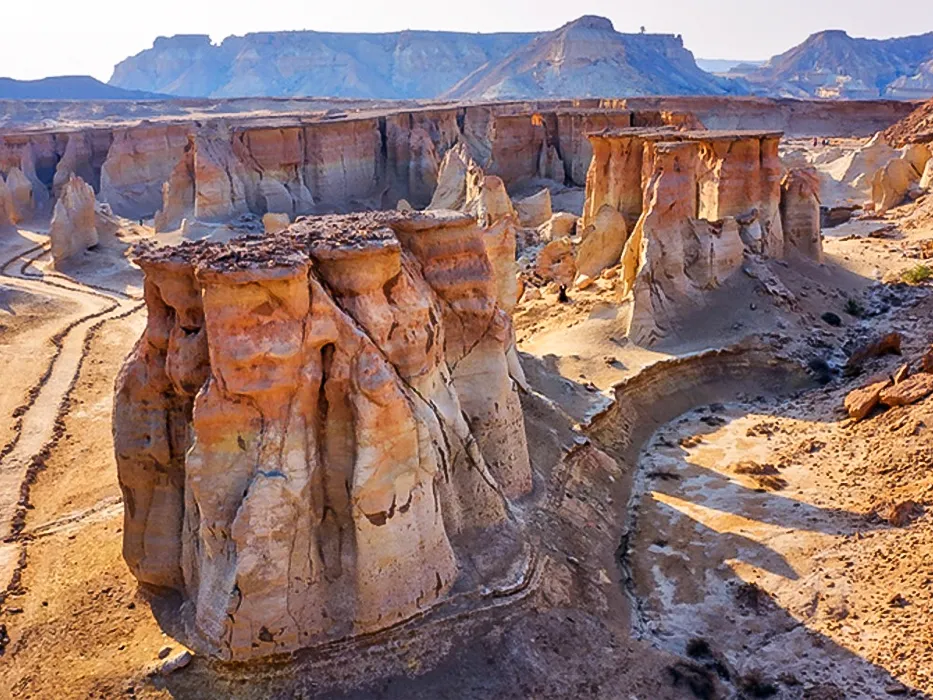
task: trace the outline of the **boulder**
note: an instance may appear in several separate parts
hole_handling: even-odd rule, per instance
[[[879,404],[882,392],[892,385],[891,379],[873,382],[848,393],[844,401],[844,407],[850,417],[856,421],[863,420]]]
[[[574,233],[578,220],[577,216],[568,212],[555,212],[548,221],[538,227],[538,232],[542,239],[546,241],[550,241],[559,238],[572,235]]]
[[[862,365],[871,358],[889,354],[900,355],[902,338],[900,333],[893,331],[873,337],[849,350],[849,356],[844,370],[844,374],[851,375],[856,374],[861,371]]]
[[[288,228],[291,222],[288,214],[282,213],[277,213],[269,212],[262,216],[262,221],[265,233],[278,233]]]
[[[880,215],[903,203],[910,189],[919,182],[920,174],[910,162],[903,158],[895,158],[876,171],[872,179],[871,199],[874,204],[874,212]]]
[[[933,190],[933,157],[927,161],[918,184],[921,189],[925,191],[929,191]]]
[[[880,393],[880,402],[888,406],[903,406],[918,402],[933,393],[933,374],[924,372],[916,374],[896,384],[883,389]]]
[[[933,346],[931,346],[924,354],[921,359],[921,367],[923,371],[929,373],[933,373]]]
[[[912,166],[916,173],[923,174],[927,164],[931,159],[931,151],[929,145],[916,143],[918,144],[909,144],[901,149],[901,158],[907,161]]]
[[[577,248],[576,257],[576,268],[578,273],[593,278],[597,277],[603,270],[619,263],[627,238],[627,231],[624,216],[612,206],[604,205],[593,220],[581,233],[581,241]]]
[[[567,237],[554,240],[545,245],[538,255],[536,263],[536,273],[545,280],[554,282],[560,285],[571,286],[576,278],[577,272],[572,242]]]
[[[479,193],[478,209],[477,213],[478,219],[483,226],[490,227],[504,217],[511,217],[517,221],[517,215],[508,194],[504,183],[500,177],[487,175],[483,178]]]
[[[56,265],[98,243],[98,233],[96,224],[95,197],[93,188],[76,175],[71,175],[62,188],[59,198],[55,205],[49,231],[52,257]]]
[[[515,201],[515,209],[521,226],[527,228],[535,228],[548,222],[552,215],[551,197],[550,192],[546,187],[534,195]]]

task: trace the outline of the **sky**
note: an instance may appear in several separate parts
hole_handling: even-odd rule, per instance
[[[47,0],[39,5],[23,0],[2,0],[0,9],[7,29],[0,44],[0,77],[31,79],[55,75],[91,75],[106,82],[116,62],[150,47],[155,37],[186,33],[209,34],[216,43],[229,35],[260,31],[301,30],[373,32],[424,29],[476,32],[509,31],[541,31],[553,29],[585,13],[610,17],[618,31],[637,31],[644,25],[648,32],[682,34],[685,45],[698,58],[762,60],[802,42],[809,34],[824,29],[843,29],[853,36],[884,38],[933,31],[933,3],[929,0],[889,0],[881,5],[875,0],[653,0],[623,3],[618,0],[473,0],[458,2],[435,0],[324,0],[144,0],[140,2],[121,0]]]

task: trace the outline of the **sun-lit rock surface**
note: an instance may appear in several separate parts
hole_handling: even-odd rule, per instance
[[[229,659],[253,658],[381,629],[444,602],[453,587],[493,586],[514,565],[524,546],[506,502],[531,490],[531,473],[521,411],[507,356],[514,342],[507,308],[516,293],[496,279],[501,269],[515,284],[508,243],[494,242],[467,215],[386,214],[301,219],[284,232],[222,245],[205,243],[140,253],[138,260],[146,275],[147,329],[118,379],[113,426],[120,479],[126,502],[124,556],[141,583],[176,589],[189,600],[197,649]]]

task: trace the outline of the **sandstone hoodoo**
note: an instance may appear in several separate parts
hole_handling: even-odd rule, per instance
[[[781,219],[787,253],[795,253],[819,262],[823,261],[823,253],[820,223],[820,180],[814,169],[792,169],[786,174],[781,183]]]
[[[614,249],[620,239],[624,246],[621,258],[622,294],[633,302],[628,334],[639,343],[651,344],[665,338],[679,317],[703,304],[706,294],[739,270],[746,255],[783,258],[787,243],[809,258],[820,260],[818,192],[818,184],[808,179],[806,193],[797,185],[782,190],[783,167],[778,157],[779,132],[730,131],[684,131],[634,128],[608,131],[592,135],[594,157],[587,177],[587,192],[582,221],[583,230],[604,228],[615,231],[615,236],[603,233]],[[788,216],[793,218],[792,240],[787,242],[782,220],[782,200]],[[589,277],[616,262],[607,258],[585,272]],[[608,211],[617,213],[618,225],[609,224]]]
[[[301,219],[284,232],[219,244],[203,243],[140,252],[149,316],[146,330],[118,379],[114,416],[115,450],[126,507],[124,555],[139,582],[180,592],[195,633],[186,642],[198,650],[227,659],[245,660],[383,629],[466,595],[512,587],[525,571],[529,551],[508,504],[532,491],[532,475],[517,392],[510,317],[499,299],[498,265],[474,219],[457,214],[390,213]]]
[[[52,257],[57,265],[80,252],[98,244],[98,236],[95,207],[96,203],[93,188],[76,175],[72,175],[64,185],[54,209],[49,232]]]

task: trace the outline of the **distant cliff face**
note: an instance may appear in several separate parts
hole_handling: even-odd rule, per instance
[[[923,99],[933,96],[933,32],[921,35],[880,40],[849,37],[844,31],[833,30],[814,34],[801,44],[773,58],[758,70],[743,75],[756,93],[794,97],[812,97],[865,99],[883,97],[906,99]]]
[[[725,94],[736,88],[698,68],[691,53],[672,35],[629,35],[617,33],[608,19],[585,16],[553,32],[541,34],[480,34],[416,31],[381,34],[350,34],[307,32],[260,33],[227,38],[219,45],[212,45],[208,36],[181,36],[157,39],[153,47],[118,64],[109,84],[120,87],[161,92],[181,96],[235,97],[240,96],[325,96],[363,98],[450,98],[615,96],[654,94]]]
[[[473,34],[410,31],[387,34],[346,34],[303,31],[248,34],[242,37],[228,37],[219,45],[212,45],[208,36],[181,36],[157,39],[153,47],[117,64],[110,85],[138,89],[152,89],[178,96],[242,97],[255,96],[328,96],[358,98],[434,98],[487,62],[499,60],[533,38],[533,34]]]

